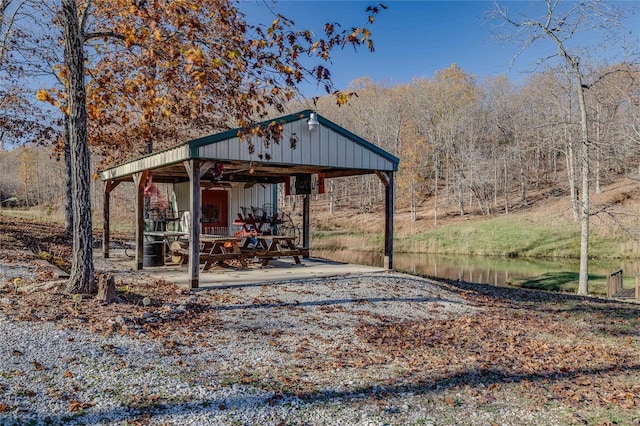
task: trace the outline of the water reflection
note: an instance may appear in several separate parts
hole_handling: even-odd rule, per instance
[[[394,253],[394,269],[410,273],[464,281],[469,282],[490,284],[498,286],[505,286],[514,280],[538,277],[544,274],[562,272],[579,273],[579,259],[528,259],[492,257],[440,255],[419,253]],[[315,257],[320,257],[343,262],[379,266],[383,266],[383,256],[379,253],[355,251],[312,250],[311,255]],[[588,273],[605,277],[609,274],[619,269],[623,269],[625,276],[634,276],[640,274],[640,264],[634,260],[618,261],[599,261],[591,260]]]

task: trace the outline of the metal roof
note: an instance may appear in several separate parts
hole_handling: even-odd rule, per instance
[[[266,148],[261,138],[256,136],[251,137],[256,152],[249,153],[248,142],[240,137],[243,129],[238,128],[192,140],[171,148],[153,153],[100,172],[101,180],[132,180],[132,174],[151,169],[155,182],[181,182],[189,179],[182,161],[195,160],[218,162],[224,165],[223,181],[278,183],[284,181],[286,177],[297,174],[324,173],[325,177],[332,177],[374,173],[378,171],[397,171],[399,159],[371,143],[317,114],[320,125],[313,133],[309,131],[307,122],[313,110],[305,110],[300,112],[273,119],[260,123],[263,127],[274,122],[282,126],[282,139],[278,144],[272,143]],[[206,174],[202,180],[208,180]]]

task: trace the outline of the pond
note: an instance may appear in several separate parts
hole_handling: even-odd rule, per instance
[[[474,256],[460,255],[442,255],[418,253],[394,253],[394,269],[408,273],[469,282],[506,286],[516,280],[536,278],[546,274],[564,274],[575,277],[576,282],[579,269],[579,259],[530,259]],[[589,264],[590,281],[594,279],[605,280],[608,275],[622,268],[625,277],[634,277],[640,274],[640,262],[633,260],[613,260],[601,261],[591,260]],[[383,266],[383,257],[381,253],[357,251],[312,250],[311,255],[337,261],[378,266]]]

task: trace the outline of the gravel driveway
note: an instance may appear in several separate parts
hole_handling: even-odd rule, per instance
[[[215,314],[208,325],[163,344],[144,337],[144,328],[132,329],[135,335],[114,334],[107,336],[61,328],[50,322],[21,322],[0,315],[0,333],[3,337],[0,353],[0,423],[4,425],[41,424],[126,424],[137,420],[144,424],[202,425],[207,424],[249,425],[256,424],[431,424],[430,409],[420,394],[398,392],[383,401],[375,395],[384,393],[384,388],[370,388],[368,378],[393,375],[393,366],[379,370],[342,365],[345,351],[363,351],[353,329],[363,324],[376,324],[400,318],[431,318],[472,313],[474,309],[458,297],[425,280],[402,275],[374,274],[243,287],[184,295],[182,302],[152,307],[141,314],[145,322],[153,322],[161,316],[175,314],[189,306],[198,306]],[[265,384],[296,380],[303,391],[294,397]],[[330,377],[325,376],[327,366],[333,364]],[[111,321],[127,322],[129,318],[119,317]]]

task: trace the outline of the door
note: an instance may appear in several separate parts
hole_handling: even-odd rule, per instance
[[[221,234],[226,235],[228,226],[228,192],[225,190],[204,190],[202,193],[202,216],[201,214],[202,230],[202,234]]]

